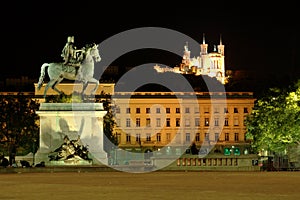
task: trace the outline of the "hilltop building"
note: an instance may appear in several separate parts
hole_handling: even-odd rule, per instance
[[[169,68],[170,67],[163,68],[157,65],[153,67],[157,72],[161,73],[166,72],[172,72],[184,74],[193,74],[197,76],[202,75],[206,75],[212,78],[216,78],[220,83],[224,84],[226,83],[225,68],[225,55],[224,53],[225,49],[225,45],[222,44],[222,40],[220,37],[220,44],[214,47],[213,52],[208,53],[208,44],[205,43],[205,35],[203,35],[203,42],[200,46],[200,51],[199,56],[191,58],[191,52],[188,47],[188,44],[185,45],[181,63],[180,63],[179,67]]]

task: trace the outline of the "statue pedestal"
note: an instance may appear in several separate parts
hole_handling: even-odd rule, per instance
[[[63,138],[67,135],[70,140],[76,140],[79,136],[83,146],[87,146],[89,151],[89,156],[92,160],[93,165],[107,165],[108,161],[107,154],[104,150],[103,141],[103,116],[107,113],[103,108],[102,103],[41,103],[39,110],[37,113],[40,117],[40,143],[39,148],[35,156],[35,162],[38,163],[44,161],[46,165],[78,165],[91,164],[90,162],[60,162],[62,161],[57,162],[49,161],[49,154],[53,152],[63,144]]]

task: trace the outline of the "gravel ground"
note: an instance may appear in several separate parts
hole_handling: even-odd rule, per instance
[[[115,171],[117,172],[54,172],[42,173],[38,172],[34,173],[4,173],[0,174],[0,189],[1,187],[0,199],[11,200],[11,199],[22,200],[53,200],[60,199],[81,200],[86,199],[91,200],[96,199],[115,200],[128,199],[133,200],[148,199],[162,199],[207,200],[214,200],[218,199],[225,200],[247,200],[251,199],[260,200],[276,199],[280,200],[291,199],[295,200],[300,199],[300,172],[189,172],[167,172],[131,173]]]

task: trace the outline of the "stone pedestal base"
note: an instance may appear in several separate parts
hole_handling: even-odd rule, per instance
[[[103,145],[103,117],[106,113],[103,108],[102,103],[41,103],[39,111],[36,112],[40,117],[40,143],[39,148],[35,156],[35,163],[45,162],[45,165],[80,165],[84,164],[103,165],[107,165],[108,161],[107,154],[104,150]],[[63,144],[63,137],[68,136],[70,140],[76,140],[79,136],[83,145],[88,147],[90,158],[92,159],[92,163],[81,162],[72,162],[50,161],[48,156]]]

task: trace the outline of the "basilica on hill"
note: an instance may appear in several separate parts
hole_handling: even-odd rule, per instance
[[[225,47],[222,43],[222,40],[220,36],[220,41],[219,45],[215,45],[213,52],[208,53],[208,44],[205,43],[205,35],[203,35],[203,41],[200,45],[200,51],[199,56],[191,58],[191,52],[188,47],[188,43],[184,46],[184,50],[182,58],[182,61],[179,66],[172,68],[163,68],[157,65],[153,67],[158,73],[162,73],[167,71],[169,72],[171,71],[175,73],[188,74],[193,74],[197,76],[204,75],[208,76],[212,78],[216,78],[220,83],[224,84],[228,81],[225,76],[225,59],[224,51]]]

